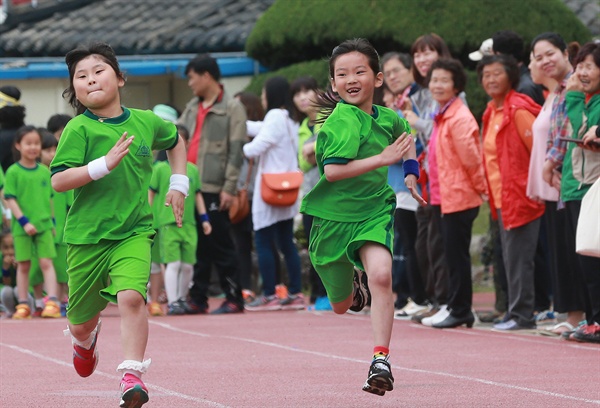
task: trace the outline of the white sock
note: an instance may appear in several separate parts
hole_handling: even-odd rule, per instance
[[[179,299],[177,295],[178,295],[178,289],[179,271],[181,266],[181,262],[177,261],[166,264],[166,270],[165,268],[164,284],[169,304],[175,302]]]
[[[101,321],[99,321],[95,329],[92,331],[87,339],[82,341],[79,340],[72,335],[69,328],[63,331],[65,336],[70,336],[73,344],[77,345],[87,350],[91,348],[101,327]]]
[[[44,308],[45,305],[44,302],[43,298],[36,298],[35,300],[35,304],[36,308]]]
[[[178,292],[178,299],[186,299],[188,294],[189,290],[193,277],[193,265],[188,263],[181,263],[181,270],[179,275]]]
[[[141,378],[142,374],[146,374],[147,370],[151,363],[151,359],[147,359],[149,360],[142,361],[128,360],[124,360],[117,368],[117,372],[123,373],[123,376],[127,374],[131,374],[137,376],[135,377]]]

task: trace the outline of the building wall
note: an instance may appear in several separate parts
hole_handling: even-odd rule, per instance
[[[123,105],[130,107],[144,109],[150,109],[155,105],[161,103],[170,103],[182,111],[187,103],[193,96],[187,85],[187,79],[166,75],[164,76],[149,76],[129,77],[121,93]],[[28,79],[22,80],[0,81],[0,86],[11,85],[18,87],[22,93],[21,102],[26,108],[26,123],[32,125],[41,127],[45,126],[49,117],[57,113],[64,113],[73,115],[74,111],[62,97],[62,93],[68,86],[68,79]],[[243,77],[230,77],[221,79],[228,93],[233,94],[243,90],[251,80],[250,76]]]

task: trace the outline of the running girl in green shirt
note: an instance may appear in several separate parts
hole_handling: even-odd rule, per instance
[[[387,182],[387,166],[404,158],[405,183],[417,201],[424,205],[423,199],[418,195],[416,185],[419,173],[414,142],[410,136],[410,126],[392,110],[373,104],[374,89],[384,84],[378,54],[366,39],[347,40],[334,49],[329,64],[331,88],[338,95],[322,94],[319,103],[326,118],[317,136],[316,159],[321,176],[317,184],[303,199],[301,211],[314,217],[309,246],[310,258],[323,282],[335,313],[342,314],[348,310],[359,311],[370,303],[374,345],[374,355],[363,390],[380,396],[393,389],[393,378],[388,358],[394,311],[394,302],[392,290],[392,272],[393,217],[396,205],[394,192]]]
[[[148,194],[153,161],[152,150],[166,150],[172,173],[169,191],[166,195],[165,206],[172,206],[176,224],[181,227],[184,202],[189,186],[186,170],[186,151],[174,125],[163,120],[151,112],[122,107],[119,89],[125,85],[125,79],[112,48],[108,44],[98,43],[70,51],[65,57],[71,85],[63,93],[79,114],[65,126],[51,167],[53,188],[59,192],[74,189],[74,200],[67,217],[63,240],[68,244],[67,258],[69,282],[68,328],[65,332],[71,336],[73,344],[73,365],[81,377],[92,375],[98,360],[96,345],[100,326],[100,313],[110,301],[117,303],[121,319],[121,335],[124,360],[116,370],[122,374],[120,407],[139,407],[148,401],[148,391],[141,379],[151,361],[144,358],[148,337],[148,321],[145,303],[151,260],[151,244],[154,233]]]

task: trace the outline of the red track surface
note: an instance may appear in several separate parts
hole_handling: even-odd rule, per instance
[[[471,329],[438,330],[399,320],[395,321],[391,351],[395,389],[382,397],[360,391],[368,370],[372,347],[369,316],[300,311],[296,312],[268,312],[223,316],[186,316],[151,318],[149,343],[146,356],[154,361],[144,379],[150,391],[150,401],[145,407],[426,407],[579,407],[600,405],[600,345],[574,343],[537,335],[496,333],[481,325]],[[71,341],[62,334],[67,320],[60,320],[0,321],[0,407],[20,408],[25,407],[117,407],[119,378],[114,368],[121,362],[118,313],[113,305],[103,313],[103,326],[99,342],[100,360],[96,373],[85,379],[78,377],[71,365]]]

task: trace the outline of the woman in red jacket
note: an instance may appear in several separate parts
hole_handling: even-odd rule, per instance
[[[485,56],[478,65],[477,69],[479,81],[491,99],[483,116],[483,146],[485,170],[489,188],[489,199],[492,215],[499,218],[502,249],[508,284],[508,319],[495,325],[493,329],[503,331],[535,328],[534,311],[534,259],[540,224],[540,218],[544,212],[544,204],[528,198],[526,192],[531,151],[533,140],[531,127],[541,108],[531,98],[515,91],[519,80],[519,69],[514,58],[504,55]]]

